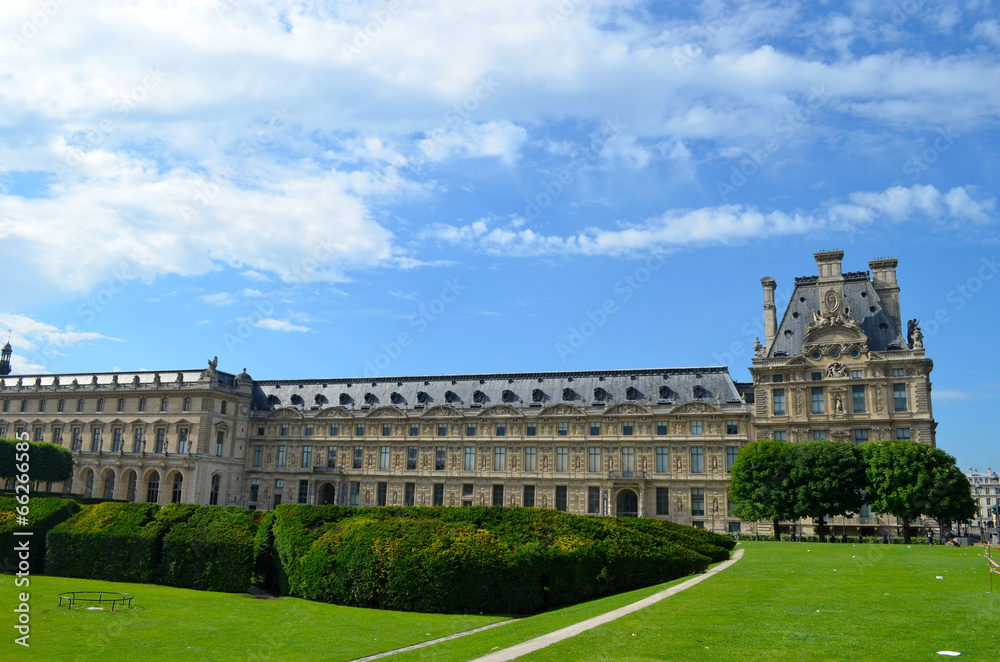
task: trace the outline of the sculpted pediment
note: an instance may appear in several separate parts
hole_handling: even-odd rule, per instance
[[[422,414],[422,418],[462,418],[463,414],[453,407],[446,405],[440,405],[431,408]]]
[[[721,413],[721,409],[707,403],[701,402],[691,402],[678,406],[671,411],[671,414],[696,413]]]
[[[392,406],[384,406],[373,410],[367,414],[367,417],[380,417],[403,418],[407,418],[406,414],[397,408]]]
[[[290,419],[294,418],[299,419],[303,418],[302,414],[294,409],[286,408],[282,408],[271,412],[267,417],[269,419],[278,419],[283,418]]]
[[[353,418],[352,413],[341,407],[332,407],[321,410],[317,415],[318,418]]]
[[[634,403],[622,403],[612,407],[602,414],[606,416],[637,415],[652,415],[652,411],[641,405]]]
[[[581,409],[575,406],[563,403],[560,403],[546,408],[541,411],[539,416],[584,416],[585,412]]]
[[[477,416],[482,417],[509,416],[523,417],[523,414],[513,407],[508,405],[497,404],[485,409]]]

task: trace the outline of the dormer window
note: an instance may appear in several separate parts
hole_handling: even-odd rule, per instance
[[[574,399],[575,393],[572,388],[563,388],[562,395],[562,399],[565,401],[570,401]]]
[[[671,392],[670,388],[666,385],[659,386],[659,397],[662,399],[669,399]]]
[[[514,402],[517,398],[513,391],[509,390],[504,390],[502,393],[502,398],[503,402],[508,403]]]
[[[401,394],[397,392],[392,392],[390,396],[390,400],[393,404],[397,405],[402,404],[405,400]]]
[[[314,397],[314,401],[316,405],[321,406],[329,402],[325,395],[318,393]]]
[[[704,388],[700,385],[695,385],[693,388],[693,397],[697,399],[703,398],[705,394]]]
[[[365,404],[370,406],[375,404],[378,402],[378,398],[373,393],[367,392],[364,397]]]
[[[303,398],[297,394],[293,394],[290,398],[291,403],[294,405],[300,406],[304,404]]]
[[[545,396],[544,392],[540,389],[533,389],[532,394],[532,401],[537,403],[541,403],[545,400]]]
[[[631,401],[635,400],[639,397],[639,393],[637,389],[631,386],[626,389],[626,399]]]
[[[594,390],[594,400],[598,402],[604,402],[607,397],[607,393],[603,387],[596,387]]]
[[[346,405],[351,404],[352,400],[350,395],[342,392],[339,396],[339,404],[343,406]]]
[[[430,400],[429,396],[426,392],[422,391],[417,391],[417,399],[418,403],[423,404],[427,404]]]
[[[482,404],[486,402],[486,397],[485,393],[480,390],[476,390],[473,394],[473,400],[475,403]]]
[[[458,402],[460,399],[458,395],[455,392],[448,390],[445,394],[445,398],[446,402],[451,403]]]

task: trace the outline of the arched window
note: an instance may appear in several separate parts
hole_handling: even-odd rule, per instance
[[[182,487],[182,483],[183,479],[181,474],[179,473],[174,476],[173,481],[171,503],[181,503]]]
[[[158,472],[153,471],[148,478],[147,489],[147,502],[153,503],[157,503],[159,498],[159,488],[160,478]]]
[[[126,498],[130,502],[136,502],[137,484],[137,475],[133,470],[129,473],[127,485],[128,485]]]
[[[218,474],[212,475],[211,484],[210,498],[209,505],[218,505],[218,501],[220,484],[220,477]]]
[[[94,477],[93,471],[88,470],[86,475],[85,484],[85,491],[84,496],[87,498],[92,498],[93,495]]]
[[[114,499],[114,494],[115,472],[111,469],[105,476],[103,494],[103,498],[108,499]]]

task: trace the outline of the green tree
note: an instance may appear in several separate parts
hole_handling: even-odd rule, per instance
[[[777,537],[779,520],[795,518],[794,498],[790,490],[790,479],[792,467],[792,453],[790,443],[774,440],[751,442],[739,452],[731,470],[731,480],[728,493],[730,501],[734,504],[733,513],[745,521],[771,520]]]
[[[789,488],[794,504],[796,518],[811,518],[817,521],[820,539],[825,541],[826,529],[825,517],[853,514],[859,512],[864,502],[864,490],[866,478],[864,461],[857,447],[838,441],[817,440],[794,445],[790,450],[792,467]]]
[[[977,507],[971,493],[971,485],[967,477],[957,466],[949,455],[951,462],[945,466],[936,468],[928,505],[925,514],[936,519],[942,532],[945,528],[945,523],[958,522],[966,522],[974,518],[977,512]]]
[[[28,474],[31,482],[62,482],[67,480],[72,476],[73,464],[72,452],[68,449],[55,444],[44,442],[19,442],[8,439],[0,439],[0,478],[12,478],[19,474],[16,468],[19,463],[15,461],[17,443],[28,443]]]
[[[886,440],[862,444],[861,448],[867,465],[866,469],[868,481],[867,500],[875,512],[894,515],[903,521],[904,541],[910,543],[910,522],[935,510],[942,501],[940,495],[935,495],[935,486],[941,487],[938,480],[948,466],[956,464],[954,458],[940,450],[917,442],[906,440]]]

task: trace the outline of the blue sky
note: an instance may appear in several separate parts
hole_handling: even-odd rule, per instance
[[[16,373],[191,368],[218,354],[221,369],[269,378],[728,365],[735,379],[749,379],[750,346],[762,326],[761,276],[773,276],[787,296],[794,277],[815,274],[814,251],[841,247],[846,271],[864,270],[872,257],[898,256],[903,318],[922,320],[932,372],[939,444],[965,467],[1000,466],[992,417],[1000,392],[994,337],[998,326],[997,219],[1000,2],[806,2],[396,1],[391,2],[92,0],[5,0],[0,12],[0,241],[7,271],[0,323],[12,329]]]

